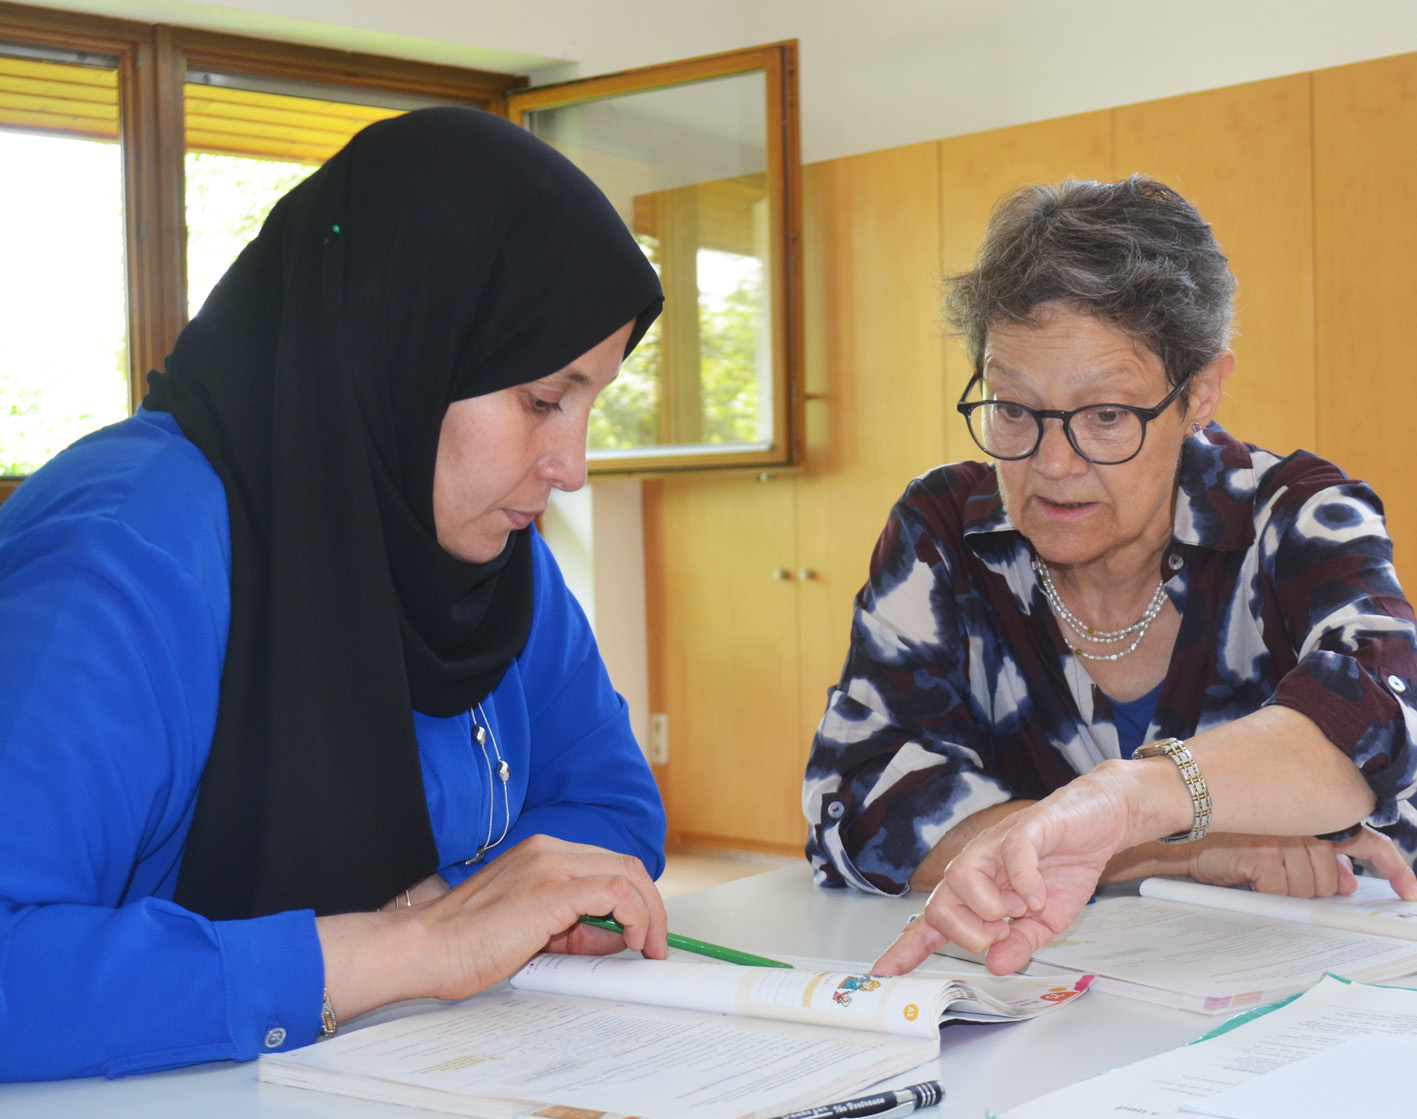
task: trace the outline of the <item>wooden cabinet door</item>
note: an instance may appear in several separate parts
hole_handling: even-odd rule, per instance
[[[802,766],[798,722],[797,596],[794,494],[790,481],[757,482],[749,477],[668,480],[645,485],[647,607],[651,623],[650,661],[652,710],[668,713],[669,762],[657,769],[669,816],[671,846],[714,845],[799,853],[806,833],[799,806]]]

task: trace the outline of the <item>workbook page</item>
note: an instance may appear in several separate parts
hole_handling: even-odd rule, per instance
[[[737,1119],[744,1116],[771,1116],[852,1093],[938,1056],[939,1036],[918,1039],[740,1018],[711,1018],[689,1011],[598,1003],[517,991],[492,991],[450,1007],[355,1030],[304,1049],[260,1059],[261,1080],[475,1116],[504,1114],[507,1099],[658,1119]]]

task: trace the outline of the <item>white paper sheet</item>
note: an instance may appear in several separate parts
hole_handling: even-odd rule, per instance
[[[1399,1116],[1412,1113],[1413,1070],[1417,1068],[1417,1037],[1407,1036],[1355,1037],[1329,1050],[1306,1057],[1204,1100],[1183,1105],[1182,1111],[1227,1119],[1332,1119],[1352,1113],[1357,1099],[1365,1116]]]
[[[1181,1108],[1253,1081],[1258,1077],[1356,1038],[1417,1036],[1417,991],[1351,984],[1328,976],[1313,989],[1284,1006],[1257,1017],[1225,1033],[1101,1075],[1060,1090],[1008,1111],[1001,1119],[1071,1119],[1116,1116],[1180,1119],[1195,1115]],[[1346,1107],[1328,1114],[1325,1119],[1353,1113],[1351,1105],[1359,1103],[1363,1115],[1384,1113],[1368,1107],[1368,1086],[1346,1071],[1343,1079],[1350,1089]],[[1410,1096],[1404,1107],[1388,1114],[1411,1114]]]

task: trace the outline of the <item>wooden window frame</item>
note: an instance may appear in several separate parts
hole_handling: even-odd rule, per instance
[[[0,2],[0,41],[116,58],[123,182],[130,411],[142,401],[147,370],[160,367],[186,320],[186,257],[183,109],[183,88],[187,67],[315,86],[339,87],[473,105],[505,116],[504,94],[527,84],[526,77],[190,29],[51,10]],[[22,479],[0,479],[0,503],[12,493]]]
[[[601,452],[587,462],[590,475],[652,477],[725,470],[752,472],[798,468],[802,464],[804,436],[803,316],[801,256],[801,174],[797,95],[797,44],[794,40],[507,93],[506,116],[523,126],[528,112],[574,105],[625,94],[760,71],[764,73],[767,97],[766,134],[768,197],[774,231],[772,268],[773,438],[769,449],[712,451],[617,457],[611,452]]]
[[[661,476],[708,470],[790,470],[801,466],[804,442],[800,185],[796,42],[791,41],[531,89],[524,77],[158,24],[148,24],[0,2],[0,41],[101,54],[116,58],[123,182],[130,411],[142,401],[147,370],[160,367],[186,320],[186,254],[183,110],[183,89],[187,68],[317,87],[339,87],[473,105],[522,123],[525,112],[630,92],[761,70],[766,77],[769,202],[775,229],[772,286],[774,431],[770,449],[594,460],[589,467],[593,476]],[[0,503],[18,486],[20,479],[0,479]]]

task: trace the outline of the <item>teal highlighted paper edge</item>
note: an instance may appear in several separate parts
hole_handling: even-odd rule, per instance
[[[669,947],[745,966],[792,968],[792,964],[748,953],[671,932],[667,936]],[[581,923],[618,932],[623,932],[623,926],[612,918],[606,917],[581,916]]]
[[[1191,1045],[1217,1037],[1286,1005],[1298,998],[1305,992],[1272,1002],[1235,1015],[1186,1045]],[[1345,984],[1351,984],[1351,980],[1333,973],[1325,973],[1325,976]]]
[[[1217,1026],[1191,1041],[1186,1043],[1182,1048],[1221,1036],[1236,1028],[1268,1014],[1292,1002],[1306,992],[1300,993],[1259,1006],[1232,1016]],[[1353,980],[1331,973],[1325,973],[1326,976],[1344,984],[1351,984]],[[997,1113],[986,1108],[986,1119],[998,1119]]]

